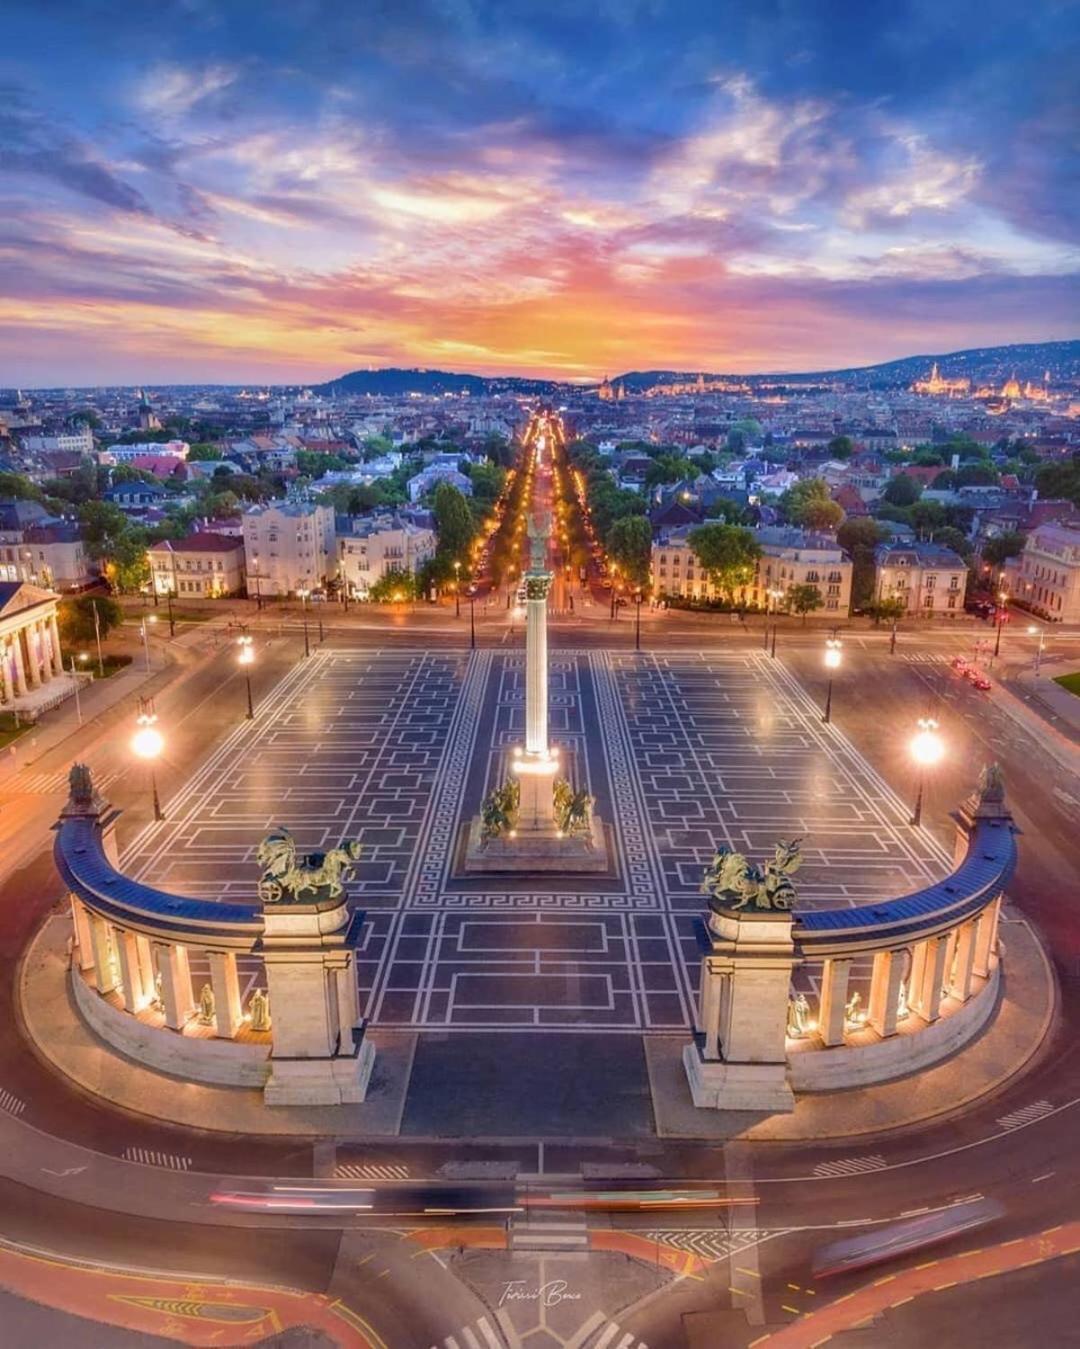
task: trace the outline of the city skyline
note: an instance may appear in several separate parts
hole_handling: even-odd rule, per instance
[[[724,12],[705,22],[689,5],[601,5],[584,18],[569,6],[404,4],[387,15],[340,15],[321,5],[169,4],[145,15],[71,3],[46,11],[17,3],[8,14],[9,57],[1,61],[5,235],[0,267],[0,384],[38,385],[209,382],[316,382],[362,366],[422,366],[581,380],[647,367],[744,373],[863,365],[926,351],[1074,336],[1078,273],[1068,151],[1072,24],[1064,8],[896,6],[873,16],[850,4]]]

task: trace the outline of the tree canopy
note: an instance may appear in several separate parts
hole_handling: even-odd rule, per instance
[[[732,600],[736,591],[751,584],[754,577],[756,560],[761,556],[761,547],[750,530],[740,526],[717,523],[707,523],[690,531],[687,537],[691,549],[714,584]]]
[[[885,487],[882,498],[888,504],[902,508],[912,506],[921,497],[922,489],[918,480],[906,474],[901,473],[891,478]]]
[[[810,478],[798,482],[782,494],[779,505],[785,516],[790,522],[803,528],[815,530],[835,530],[844,519],[844,509],[831,498],[828,486],[822,478]]]
[[[609,557],[616,565],[632,587],[644,587],[648,584],[652,538],[652,531],[648,518],[638,515],[624,517],[614,522],[606,537],[606,550]]]

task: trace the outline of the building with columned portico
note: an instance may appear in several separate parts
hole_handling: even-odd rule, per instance
[[[57,595],[28,583],[16,582],[0,582],[0,695],[3,707],[31,706],[43,700],[39,692],[56,679],[65,679],[57,622]]]

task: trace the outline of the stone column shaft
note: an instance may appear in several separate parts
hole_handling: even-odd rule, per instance
[[[57,619],[55,613],[50,618],[50,637],[52,653],[53,673],[60,676],[63,672],[63,660],[59,635]]]
[[[900,985],[903,979],[905,951],[880,951],[874,957],[868,1015],[868,1024],[883,1037],[894,1035],[897,1028]]]
[[[3,702],[10,702],[14,697],[14,683],[12,669],[12,655],[4,646],[0,655],[0,677],[2,681]]]
[[[193,1007],[188,956],[186,948],[174,945],[155,943],[156,962],[162,981],[162,1000],[166,1026],[180,1031],[190,1017]]]
[[[73,894],[70,896],[75,940],[74,953],[80,971],[93,967],[94,963],[93,942],[89,914],[85,906],[79,898]]]
[[[984,909],[977,919],[978,925],[974,951],[973,968],[976,975],[988,977],[996,954],[997,932],[1000,910],[1000,899],[996,899]]]
[[[851,959],[830,959],[825,960],[823,969],[819,1026],[820,1035],[826,1047],[844,1044],[845,1011],[851,964]]]
[[[913,966],[911,1005],[925,1021],[932,1022],[938,1019],[940,1013],[941,991],[948,945],[947,937],[934,937],[917,944]]]
[[[133,1013],[139,1010],[147,1000],[143,986],[142,972],[139,964],[135,933],[113,929],[113,938],[119,961],[122,993],[125,1009]]]
[[[150,940],[141,934],[135,934],[136,953],[144,992],[148,1000],[152,1000],[156,995],[155,970]]]
[[[977,920],[973,919],[961,925],[956,931],[955,962],[949,989],[951,995],[964,1002],[970,997],[974,965]]]
[[[233,952],[208,952],[214,999],[217,1034],[224,1038],[234,1038],[243,1023],[236,957]]]
[[[548,679],[547,660],[546,585],[544,595],[527,598],[526,661],[526,752],[530,754],[546,754],[548,750]]]
[[[339,1054],[350,1055],[354,1049],[353,1034],[354,1028],[359,1020],[358,1000],[354,965],[351,960],[334,971],[340,1040]]]
[[[94,959],[96,989],[103,995],[110,993],[116,989],[117,981],[109,945],[109,925],[98,915],[90,912],[89,917]]]
[[[27,685],[25,668],[22,649],[22,641],[20,632],[16,631],[13,635],[14,665],[14,672],[16,691],[17,696],[24,696],[27,692]]]
[[[31,687],[36,688],[40,685],[40,674],[36,642],[37,636],[37,625],[34,623],[27,626],[23,631],[25,635],[27,650],[26,674]]]

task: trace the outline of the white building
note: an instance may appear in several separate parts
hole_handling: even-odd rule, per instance
[[[1008,570],[1012,593],[1037,613],[1054,621],[1071,623],[1080,622],[1080,529],[1061,523],[1049,523],[1038,527],[1027,537],[1023,553]]]
[[[90,427],[84,425],[74,431],[51,434],[38,434],[21,436],[20,441],[23,449],[28,452],[62,452],[92,455],[94,447],[93,435]]]
[[[416,573],[435,553],[437,541],[434,530],[405,519],[394,512],[366,517],[338,517],[336,526],[339,579],[347,586],[350,597],[365,598],[371,586],[390,573]]]
[[[195,534],[179,540],[161,540],[147,549],[153,585],[158,596],[172,594],[180,598],[218,598],[242,593],[245,585],[243,540],[235,536],[209,532]]]
[[[930,542],[913,541],[884,543],[875,550],[875,601],[900,598],[910,614],[963,616],[968,569],[963,560],[951,550]]]
[[[112,465],[130,462],[143,456],[171,457],[180,460],[186,460],[190,447],[188,443],[181,440],[172,440],[165,442],[142,442],[131,444],[113,444],[99,454],[99,462]]]
[[[850,610],[853,564],[833,538],[786,527],[768,527],[753,531],[762,551],[750,583],[736,591],[736,602],[747,606],[784,610],[787,592],[797,585],[814,585],[822,595],[821,616],[846,617]],[[662,535],[653,542],[651,560],[652,585],[655,596],[703,599],[725,599],[727,594],[712,582],[687,540],[693,529],[681,529]],[[779,597],[770,597],[770,591],[783,592]]]
[[[332,507],[304,500],[287,500],[253,506],[243,515],[244,529],[245,563],[249,591],[257,595],[290,595],[301,589],[313,590],[325,584],[335,568],[334,515]]]

